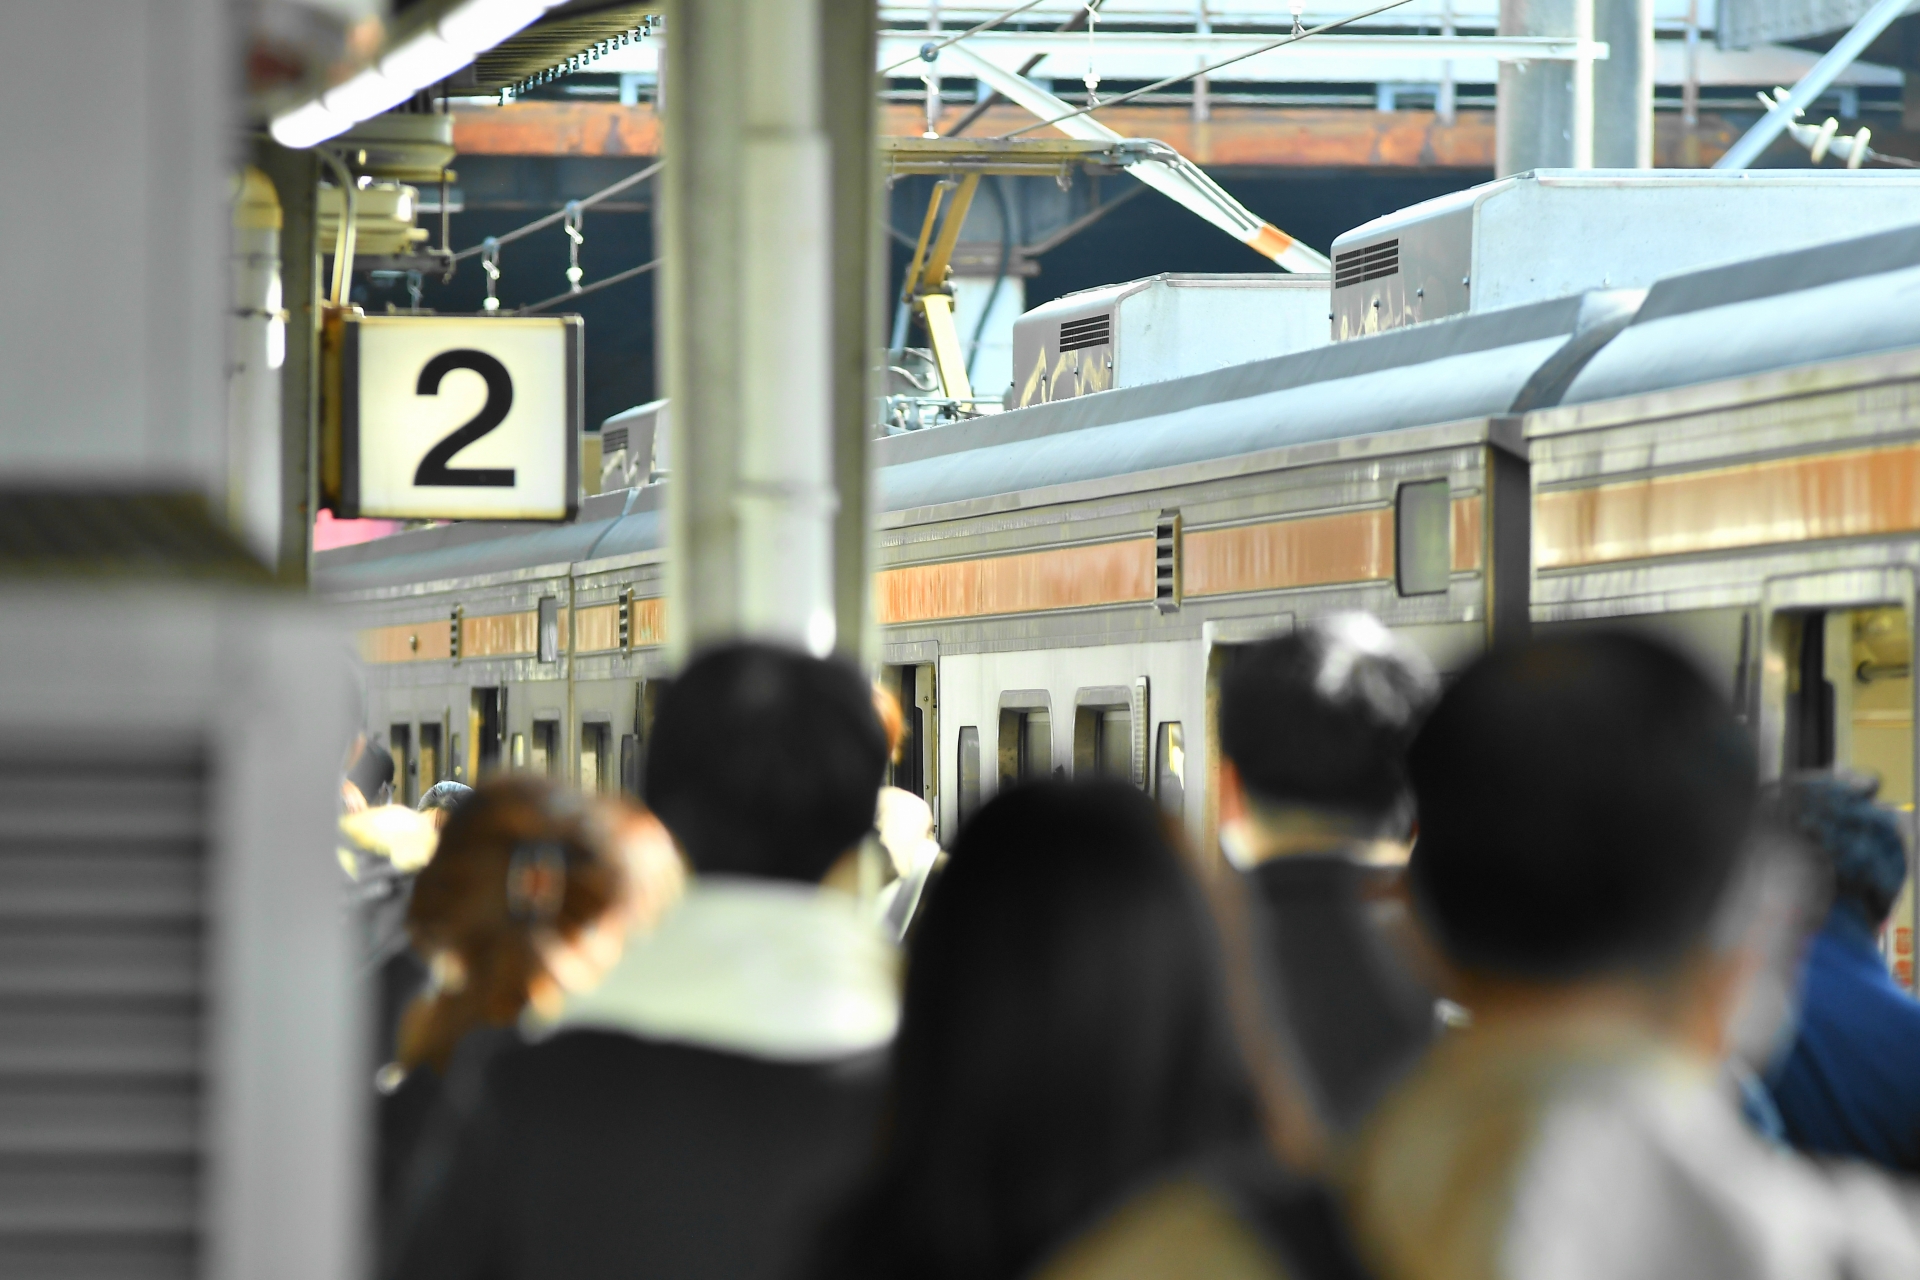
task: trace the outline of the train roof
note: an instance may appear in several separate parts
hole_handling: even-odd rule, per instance
[[[1312,443],[1473,420],[1556,404],[1582,403],[1920,344],[1920,226],[1669,277],[1646,291],[1601,292],[1437,321],[1176,380],[1091,395],[883,439],[874,446],[878,507],[896,513]],[[381,593],[381,589],[586,564],[657,551],[662,544],[663,484],[588,498],[574,523],[554,526],[470,522],[414,531],[316,556],[316,588],[325,595]]]

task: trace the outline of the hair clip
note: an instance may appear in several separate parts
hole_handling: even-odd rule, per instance
[[[552,841],[517,845],[507,868],[506,887],[509,914],[516,920],[533,924],[546,924],[557,917],[564,901],[566,886],[566,855],[563,847]]]

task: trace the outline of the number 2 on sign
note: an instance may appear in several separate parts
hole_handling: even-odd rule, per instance
[[[423,367],[416,386],[418,396],[437,395],[444,376],[455,369],[466,369],[480,374],[486,383],[487,397],[478,414],[434,445],[423,458],[414,475],[415,486],[462,487],[514,487],[517,473],[511,468],[452,468],[447,463],[461,451],[501,425],[513,404],[513,382],[505,366],[490,354],[472,349],[454,349],[435,356]]]

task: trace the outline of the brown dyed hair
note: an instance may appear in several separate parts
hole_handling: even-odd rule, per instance
[[[435,856],[416,880],[406,922],[416,949],[430,960],[451,959],[460,979],[429,990],[407,1011],[399,1035],[399,1060],[404,1068],[425,1064],[443,1072],[457,1042],[476,1026],[510,1026],[526,1007],[536,983],[550,979],[537,942],[543,935],[572,940],[620,904],[624,891],[624,870],[606,822],[581,799],[537,777],[513,776],[486,781],[447,819]]]
[[[873,698],[875,710],[887,739],[889,761],[899,763],[905,740],[906,725],[904,711],[898,698],[883,685],[876,682],[873,686]]]

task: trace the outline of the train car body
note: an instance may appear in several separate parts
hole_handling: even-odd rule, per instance
[[[894,778],[932,803],[943,836],[1007,781],[1048,774],[1123,776],[1154,793],[1204,850],[1214,848],[1212,687],[1230,648],[1332,610],[1367,609],[1454,670],[1502,631],[1628,623],[1673,635],[1719,676],[1758,733],[1769,772],[1839,762],[1881,774],[1887,799],[1911,807],[1914,783],[1912,651],[1920,501],[1920,228],[1669,278],[1644,291],[1606,291],[1432,322],[1203,375],[1076,398],[875,442],[878,542],[874,595],[884,677],[907,707],[912,743]],[[371,730],[387,735],[408,769],[408,790],[501,765],[543,769],[601,790],[634,783],[665,655],[661,484],[588,499],[575,523],[561,527],[443,526],[321,556],[319,589],[359,617]],[[1912,898],[1889,934],[1895,970],[1912,983]]]

